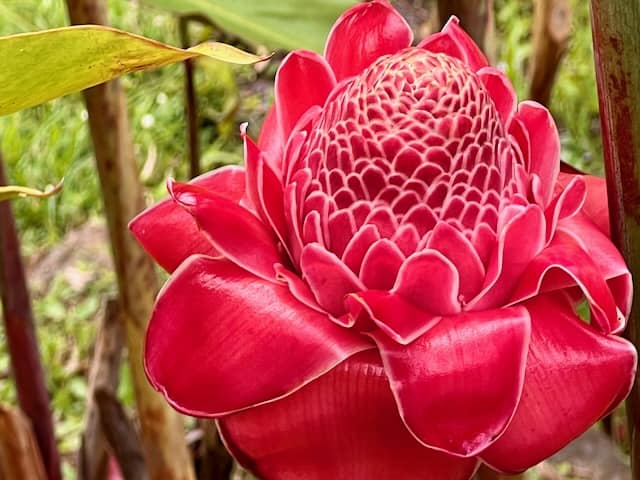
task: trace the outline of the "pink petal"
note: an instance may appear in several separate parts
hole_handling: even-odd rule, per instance
[[[325,55],[335,74],[338,81],[357,74],[361,72],[382,55],[393,54],[411,45],[413,38],[411,29],[404,18],[385,0],[375,0],[367,3],[361,3],[347,10],[335,23],[329,35],[325,50]]]
[[[458,272],[460,281],[460,293],[463,298],[467,300],[471,299],[481,289],[485,274],[485,270],[481,260],[470,241],[457,229],[444,222],[439,222],[432,232],[428,242],[427,247],[440,252],[452,262]]]
[[[588,254],[590,258],[597,267],[603,278],[608,281],[609,287],[615,299],[617,305],[625,318],[630,314],[633,287],[631,275],[622,256],[615,246],[603,232],[582,213],[574,217],[561,221],[557,230],[572,237]]]
[[[145,365],[151,383],[164,394],[173,406],[183,412],[199,416],[217,416],[278,398],[288,394],[321,375],[355,353],[370,348],[368,343],[330,322],[326,316],[304,306],[293,298],[286,287],[259,279],[227,261],[201,256],[191,256],[174,274],[159,295],[147,333],[145,352]]]
[[[290,53],[282,62],[276,75],[275,84],[275,104],[277,111],[277,122],[280,127],[283,138],[287,138],[302,115],[310,108],[315,105],[323,105],[327,97],[337,82],[331,68],[323,57],[311,51],[297,50]]]
[[[317,244],[308,244],[303,248],[300,260],[300,266],[303,278],[309,286],[319,305],[332,315],[338,317],[345,313],[344,300],[346,295],[357,291],[364,290],[364,286],[355,274],[350,270],[332,253],[324,249]]]
[[[494,67],[487,66],[480,69],[477,73],[488,92],[499,114],[505,129],[508,130],[512,118],[516,112],[517,102],[517,98],[513,87],[507,76],[501,71]]]
[[[630,343],[618,337],[601,335],[580,320],[560,297],[545,296],[539,297],[526,304],[532,319],[530,351],[527,363],[525,384],[520,403],[513,419],[505,433],[480,456],[493,467],[506,472],[519,472],[547,458],[586,430],[626,396],[633,382],[636,363],[636,352]]]
[[[363,259],[371,245],[381,238],[377,228],[373,225],[369,224],[364,226],[356,232],[347,245],[343,254],[342,259],[346,266],[359,275],[359,273]]]
[[[520,103],[515,117],[522,122],[528,131],[530,142],[530,163],[529,172],[539,177],[540,186],[542,198],[538,199],[545,208],[551,199],[560,168],[560,140],[556,125],[550,113],[544,106],[532,101],[525,101]]]
[[[451,17],[441,32],[431,35],[418,44],[419,49],[420,47],[435,53],[443,53],[458,59],[470,66],[475,72],[488,65],[488,61],[479,48],[471,38],[459,25],[459,20],[455,17]]]
[[[248,124],[244,122],[240,127],[241,137],[243,141],[244,151],[244,158],[246,173],[246,194],[249,203],[249,207],[259,215],[262,220],[266,223],[267,221],[258,190],[258,185],[257,172],[260,165],[265,162],[264,155],[246,132]]]
[[[192,215],[202,231],[216,248],[227,258],[248,271],[264,279],[273,280],[275,276],[273,265],[281,262],[280,254],[273,233],[249,211],[237,204],[223,197],[187,184],[170,183],[169,187],[174,200]]]
[[[565,219],[569,218],[577,214],[583,206],[586,195],[586,185],[582,178],[578,176],[574,177],[561,192],[554,199],[545,211],[547,230],[546,236],[548,241],[551,239],[559,221]]]
[[[392,288],[395,282],[398,271],[402,264],[405,258],[398,246],[394,243],[387,239],[381,239],[370,247],[363,260],[360,274],[360,278],[366,287],[371,289],[388,290]]]
[[[286,285],[293,296],[296,299],[301,303],[310,308],[324,314],[326,313],[317,303],[313,294],[306,283],[299,278],[297,274],[287,269],[281,264],[275,264],[274,268],[276,272],[276,279]]]
[[[458,298],[459,286],[459,276],[454,264],[439,252],[434,250],[425,250],[409,257],[399,271],[395,286],[392,291],[419,308],[438,315],[451,315],[459,312],[461,308]]]
[[[277,110],[275,102],[267,113],[261,128],[257,144],[259,149],[264,152],[270,164],[277,170],[281,170],[282,166],[282,158],[286,142],[279,124],[278,125]]]
[[[532,260],[523,274],[519,285],[511,299],[511,303],[519,303],[525,300],[536,296],[541,292],[561,290],[578,285],[589,302],[593,313],[593,322],[602,332],[607,333],[618,330],[624,319],[618,314],[614,300],[602,274],[587,253],[573,238],[562,231],[558,231],[549,245],[537,257]]]
[[[606,183],[604,178],[597,177],[589,175],[577,175],[583,180],[586,185],[587,194],[585,202],[582,208],[584,213],[605,235],[610,236],[610,230]],[[558,179],[558,185],[563,187],[570,183],[576,175],[560,172]]]
[[[489,262],[484,288],[473,301],[469,302],[468,308],[474,310],[483,310],[503,305],[510,297],[530,261],[541,251],[545,243],[545,220],[542,211],[535,205],[530,205],[510,219],[502,229],[496,246]],[[508,208],[502,214],[509,216]]]
[[[396,294],[380,291],[371,290],[349,295],[345,302],[352,319],[356,319],[364,312],[368,318],[372,321],[389,337],[399,344],[406,345],[412,342],[438,323],[442,317],[420,309]]]
[[[461,459],[423,447],[408,433],[399,416],[378,356],[375,352],[366,352],[352,357],[315,381],[282,400],[222,418],[218,422],[225,444],[240,463],[260,478],[272,479],[322,480],[392,479],[413,480],[437,479],[456,480],[468,480],[476,469],[477,461],[473,459]]]
[[[193,254],[200,253],[215,256],[220,254],[199,230],[192,217],[171,199],[166,199],[149,208],[137,216],[130,222],[129,227],[136,238],[147,252],[168,272],[172,272],[187,258]],[[212,191],[236,203],[245,195],[245,173],[242,167],[228,166],[211,171],[192,180],[190,184]]]
[[[244,153],[246,169],[247,196],[262,219],[276,233],[282,244],[286,246],[286,221],[284,215],[283,187],[280,179],[266,160],[265,156],[246,133],[246,124],[241,127],[241,133],[244,143]]]
[[[422,336],[407,346],[400,345],[379,332],[372,334],[380,350],[383,363],[403,419],[410,430],[424,445],[453,454],[468,457],[478,454],[498,438],[507,427],[516,409],[524,382],[524,373],[530,337],[530,320],[526,309],[518,307],[480,312],[465,313],[451,317],[446,317]]]

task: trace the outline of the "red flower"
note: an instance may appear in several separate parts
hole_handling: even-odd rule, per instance
[[[607,223],[602,183],[598,179],[559,173],[559,137],[548,110],[533,102],[518,103],[505,74],[492,67],[454,18],[440,31],[411,48],[412,35],[404,19],[383,0],[353,6],[334,25],[323,57],[309,51],[294,51],[283,61],[276,78],[276,98],[257,145],[244,133],[246,167],[225,167],[186,184],[169,183],[172,200],[158,204],[133,221],[131,229],[152,256],[173,275],[160,294],[148,331],[145,358],[149,380],[182,413],[217,418],[228,448],[247,468],[268,479],[469,479],[481,461],[505,473],[521,471],[554,453],[615,407],[627,395],[634,376],[637,355],[631,344],[618,337],[630,308],[631,278],[624,262],[603,231]],[[588,322],[578,317],[578,306],[589,305]]]

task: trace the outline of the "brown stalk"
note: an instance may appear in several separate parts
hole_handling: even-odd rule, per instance
[[[121,357],[124,341],[120,316],[120,308],[117,300],[109,299],[106,305],[105,312],[102,318],[95,344],[94,354],[89,375],[89,382],[86,412],[86,427],[82,437],[82,441],[78,461],[78,480],[106,480],[110,455],[108,444],[101,426],[100,417],[95,398],[95,392],[100,389],[115,393],[119,384]]]
[[[125,95],[119,82],[114,81],[85,90],[84,95],[102,193],[117,281],[129,362],[135,393],[145,459],[151,480],[189,480],[194,478],[193,466],[185,443],[182,418],[170,408],[160,394],[156,393],[147,382],[143,366],[143,341],[146,325],[151,314],[158,283],[152,261],[138,245],[128,231],[127,224],[144,206],[142,188],[138,176],[128,118]],[[67,5],[71,24],[107,24],[106,6],[104,0],[68,0]]]
[[[0,405],[0,479],[15,479],[46,480],[47,477],[38,446],[29,421],[21,411]]]
[[[640,278],[640,36],[637,29],[640,24],[640,0],[591,0],[591,14],[596,72],[598,86],[605,166],[607,182],[612,239],[621,250],[634,278]],[[640,392],[637,380],[627,401],[627,407],[631,446],[631,459],[633,478],[640,479],[640,443],[638,436],[640,429]],[[638,348],[640,344],[640,288],[635,288],[632,310],[625,334]]]
[[[461,25],[483,51],[491,64],[495,58],[495,31],[493,5],[493,0],[438,0],[438,13],[441,25],[444,25],[452,15],[457,16],[460,20]]]
[[[188,59],[183,62],[185,77],[185,107],[187,135],[189,159],[189,173],[191,179],[201,174],[200,163],[200,153],[198,123],[198,113],[197,98],[195,90],[194,74],[195,64],[194,59]],[[186,48],[190,47],[189,26],[192,17],[184,16],[179,16],[179,31],[182,47]]]
[[[47,475],[50,480],[57,480],[61,479],[60,461],[55,438],[44,371],[41,365],[30,299],[15,221],[9,201],[0,202],[0,293],[4,323],[8,347],[19,403],[22,410],[32,423],[37,442]],[[7,180],[1,155],[0,156],[0,185],[7,185]]]
[[[114,393],[106,389],[100,389],[95,390],[94,398],[99,414],[101,428],[110,447],[114,454],[121,471],[124,480],[145,480],[149,478],[142,451],[135,428]]]
[[[533,51],[529,66],[529,73],[530,85],[529,94],[530,98],[548,106],[551,95],[551,92],[559,65],[567,50],[571,34],[571,28],[572,14],[569,0],[536,0],[534,4]]]

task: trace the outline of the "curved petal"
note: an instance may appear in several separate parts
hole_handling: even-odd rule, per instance
[[[258,138],[257,146],[261,151],[265,152],[268,161],[273,168],[278,171],[282,169],[282,158],[284,151],[286,140],[279,125],[277,115],[277,108],[274,102],[267,113],[263,122]]]
[[[528,132],[530,143],[530,153],[529,172],[538,176],[541,198],[537,199],[543,208],[547,206],[551,199],[560,168],[560,139],[556,125],[550,113],[544,106],[532,101],[524,101],[519,104],[515,117],[522,122]]]
[[[620,324],[625,320],[618,313],[614,299],[602,274],[588,254],[573,237],[559,230],[549,245],[537,257],[532,260],[523,274],[520,282],[511,299],[511,303],[518,303],[535,296],[542,292],[546,292],[564,289],[578,285],[589,302],[593,315],[593,323],[605,333],[619,330]]]
[[[440,315],[451,315],[459,312],[461,308],[458,296],[460,282],[459,275],[454,264],[441,253],[434,250],[424,250],[424,251],[411,255],[404,263],[400,269],[392,293],[397,294],[420,309]]]
[[[399,479],[406,480],[467,480],[473,475],[477,463],[476,459],[461,459],[423,447],[408,433],[399,416],[378,356],[374,351],[355,355],[315,381],[282,400],[225,417],[218,421],[220,432],[227,447],[240,463],[260,478],[308,480]]]
[[[480,258],[471,243],[459,230],[444,222],[439,222],[433,230],[426,247],[439,251],[445,256],[454,264],[459,275],[460,283],[460,294],[463,300],[468,300],[478,293],[481,288],[485,275],[485,269]]]
[[[241,206],[221,196],[188,184],[181,184],[173,182],[168,185],[173,199],[193,216],[202,231],[212,243],[224,256],[248,271],[267,280],[273,280],[275,276],[273,265],[281,262],[280,253],[275,239],[272,232],[250,212]]]
[[[168,272],[172,272],[189,256],[197,253],[215,256],[220,254],[199,230],[191,215],[169,198],[147,209],[134,218],[129,224],[129,228],[143,248]],[[245,194],[245,172],[242,167],[234,166],[227,166],[212,171],[195,178],[189,183],[214,192],[237,204]]]
[[[511,83],[505,73],[494,67],[482,67],[477,73],[489,94],[499,114],[506,131],[508,131],[512,117],[514,116],[517,106],[517,96]]]
[[[411,45],[413,38],[413,34],[405,19],[385,0],[376,0],[366,3],[361,3],[347,10],[335,23],[329,35],[325,49],[325,55],[334,72],[338,81],[360,73],[378,58],[384,55],[395,53]]]
[[[479,48],[471,38],[459,25],[459,20],[455,17],[451,17],[442,30],[442,31],[431,35],[418,44],[419,49],[420,47],[435,53],[443,53],[458,59],[470,66],[475,72],[488,65],[487,59]]]
[[[246,124],[242,124],[241,129],[241,134],[244,144],[244,153],[246,168],[246,185],[247,195],[254,208],[259,214],[265,224],[269,225],[277,235],[282,244],[286,249],[286,222],[284,214],[284,196],[282,183],[267,160],[266,156],[246,133]]]
[[[369,290],[349,295],[345,301],[348,310],[352,320],[350,324],[355,324],[357,320],[363,313],[387,335],[396,342],[405,345],[411,343],[439,322],[442,317],[418,308],[398,295],[389,292]]]
[[[586,198],[582,208],[582,212],[608,237],[610,236],[610,229],[606,182],[604,178],[588,175],[577,175],[560,172],[558,179],[558,183],[559,187],[564,187],[570,183],[576,175],[582,179],[586,186]]]
[[[336,83],[334,74],[324,58],[314,52],[302,50],[297,50],[292,52],[284,59],[279,68],[275,80],[275,102],[277,121],[286,144],[286,140],[301,116],[310,108],[315,105],[323,105],[327,97]]]
[[[264,281],[227,261],[203,256],[193,256],[176,271],[159,295],[147,333],[145,349],[145,367],[151,383],[166,396],[169,402],[180,411],[196,416],[218,416],[284,396],[321,375],[355,353],[372,347],[366,341],[335,325],[324,315],[308,308],[293,298],[285,286]]]
[[[387,239],[381,239],[372,245],[367,251],[363,259],[359,277],[365,286],[371,289],[388,290],[393,287],[398,271],[406,258],[395,243]]]
[[[530,338],[530,319],[526,309],[518,307],[467,313],[445,318],[408,346],[401,346],[378,331],[372,334],[379,348],[386,373],[388,377],[402,417],[410,431],[425,445],[449,453],[466,457],[478,454],[503,433],[516,410],[525,378],[524,374]]]
[[[558,231],[570,236],[585,250],[600,272],[602,276],[608,283],[617,305],[625,318],[629,315],[631,306],[633,285],[631,275],[622,256],[615,246],[601,230],[582,213],[571,218],[562,220],[559,224]]]
[[[546,223],[547,227],[546,232],[547,243],[551,239],[560,220],[567,219],[577,214],[584,205],[586,194],[586,184],[580,176],[575,176],[565,187],[561,192],[557,194],[545,211]]]
[[[308,244],[303,248],[300,260],[300,267],[304,281],[306,281],[318,302],[331,315],[338,317],[345,313],[344,299],[346,295],[365,289],[364,285],[335,255],[316,244]]]
[[[531,205],[510,219],[502,230],[496,246],[491,256],[485,280],[485,286],[475,299],[468,304],[469,310],[482,310],[502,305],[508,300],[530,261],[541,251],[545,244],[545,219],[541,210],[535,205]],[[510,215],[506,208],[503,212],[504,216]]]
[[[630,343],[618,337],[601,335],[580,320],[560,296],[543,296],[528,302],[526,306],[532,318],[532,335],[525,377],[525,384],[520,403],[514,417],[506,431],[497,441],[481,454],[482,459],[495,468],[507,472],[519,472],[547,458],[585,431],[627,395],[633,381],[636,363],[636,352]]]

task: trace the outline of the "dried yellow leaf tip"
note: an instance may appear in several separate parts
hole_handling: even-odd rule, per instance
[[[190,48],[186,51],[197,53],[196,54],[230,63],[245,65],[252,64],[267,60],[274,54],[272,54],[265,56],[260,56],[249,53],[230,45],[218,42],[206,42]]]
[[[134,71],[148,70],[195,57],[203,56],[226,62],[246,65],[258,62],[270,57],[258,56],[221,43],[207,42],[189,49],[183,49],[161,43],[157,41],[108,27],[93,25],[83,25],[15,35],[0,38],[0,115],[8,114],[62,96],[88,88]]]
[[[62,190],[64,179],[61,179],[59,183],[54,186],[47,187],[45,190],[40,190],[33,188],[21,186],[0,186],[0,201],[8,200],[19,197],[25,197],[46,198],[54,195],[58,193]]]

